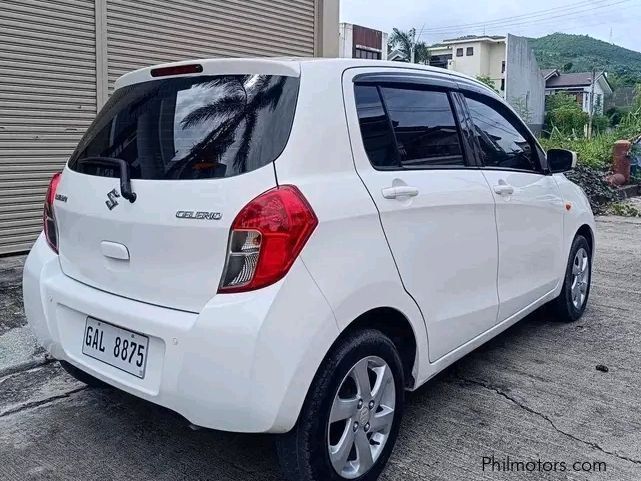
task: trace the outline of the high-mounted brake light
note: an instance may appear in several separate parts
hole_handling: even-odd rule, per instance
[[[58,243],[57,226],[53,208],[57,188],[61,179],[61,173],[59,172],[53,175],[50,182],[45,199],[43,217],[43,228],[48,245],[58,254]]]
[[[198,64],[189,64],[183,65],[157,68],[151,70],[151,76],[156,77],[178,75],[190,74],[197,73],[201,73],[203,69],[202,65]]]
[[[218,292],[225,293],[250,291],[271,285],[285,276],[308,240],[318,223],[318,219],[304,196],[295,186],[285,185],[270,190],[260,195],[244,207],[236,217],[231,228],[228,251],[224,270]]]

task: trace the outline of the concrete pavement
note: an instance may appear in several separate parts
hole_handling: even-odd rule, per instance
[[[598,247],[590,305],[584,318],[576,324],[557,324],[543,311],[535,314],[465,358],[409,397],[399,442],[382,480],[592,480],[641,481],[641,220],[606,217],[598,220]],[[87,481],[111,479],[169,481],[180,480],[281,480],[271,437],[190,430],[181,417],[112,389],[90,390],[69,377],[54,363],[42,364],[43,356],[29,342],[19,350],[22,361],[16,365],[4,349],[3,339],[24,325],[19,302],[19,260],[0,259],[0,309],[0,372],[12,372],[0,378],[0,479],[10,481],[34,480]],[[518,464],[506,464],[508,456],[511,463],[530,462],[535,472],[497,472],[497,467],[518,469]],[[596,365],[607,366],[608,372],[597,371]],[[573,471],[576,466],[592,471]]]

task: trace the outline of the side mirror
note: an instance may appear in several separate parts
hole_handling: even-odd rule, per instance
[[[577,156],[576,152],[564,149],[550,149],[547,153],[547,161],[549,169],[553,173],[561,173],[569,171],[575,168],[577,163]]]

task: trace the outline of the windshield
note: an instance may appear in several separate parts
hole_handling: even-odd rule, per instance
[[[118,166],[82,159],[90,157],[110,157],[121,158],[130,166],[131,178],[161,180],[218,178],[234,176],[257,169],[275,160],[285,147],[292,125],[300,80],[295,77],[267,75],[230,75],[164,79],[137,84],[116,90],[88,130],[69,161],[70,169],[86,174],[111,177],[120,176]]]

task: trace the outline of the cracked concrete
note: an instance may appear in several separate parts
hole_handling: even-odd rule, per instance
[[[611,452],[604,449],[596,443],[584,440],[572,434],[559,429],[551,419],[546,415],[537,411],[536,411],[497,388],[481,381],[470,379],[458,378],[468,383],[477,385],[494,392],[517,405],[528,412],[537,415],[549,423],[557,432],[566,436],[576,441],[598,450],[608,455],[614,456],[620,459],[628,461],[635,464],[641,465],[641,460],[635,460],[619,454],[615,452]]]
[[[0,378],[14,372],[30,368],[44,362],[44,352],[39,346],[31,330],[27,325],[22,304],[22,266],[26,257],[22,256],[0,258]]]
[[[406,413],[395,452],[381,478],[385,481],[432,480],[640,481],[641,475],[641,277],[641,219],[599,218],[598,247],[590,306],[584,318],[575,324],[558,324],[543,309],[463,359],[416,392],[408,395]],[[0,479],[10,481],[97,481],[107,479],[165,481],[260,480],[281,481],[271,437],[204,431],[191,431],[182,417],[112,389],[88,389],[70,377],[54,362],[0,376]],[[501,472],[483,468],[483,457],[493,457],[498,461],[566,462],[567,471]],[[6,309],[14,313],[20,310],[14,289],[7,299],[0,299],[0,336],[25,327],[22,317],[6,320]],[[606,462],[606,472],[575,472],[569,467],[575,462]],[[13,278],[19,278],[19,261],[11,267]],[[599,363],[610,368],[606,373],[595,370]]]

